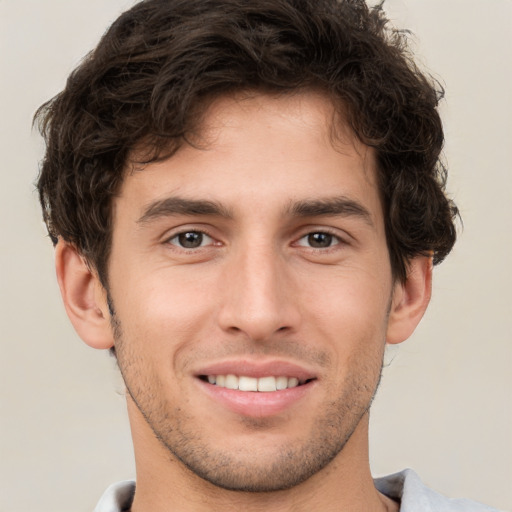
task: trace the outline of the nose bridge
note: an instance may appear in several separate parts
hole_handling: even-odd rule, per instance
[[[292,303],[290,284],[285,267],[285,261],[271,242],[264,241],[257,243],[249,244],[239,247],[231,257],[229,262],[220,320],[223,329],[237,332],[242,331],[250,338],[254,340],[264,340],[279,330],[292,329],[296,320],[297,316]]]

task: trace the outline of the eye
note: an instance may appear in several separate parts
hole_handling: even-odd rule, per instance
[[[298,240],[297,245],[307,247],[318,249],[330,248],[332,246],[340,244],[340,239],[334,235],[324,232],[314,232],[306,235],[302,237]]]
[[[178,234],[168,240],[168,243],[186,249],[193,249],[213,244],[213,239],[206,234],[200,231],[187,231]]]

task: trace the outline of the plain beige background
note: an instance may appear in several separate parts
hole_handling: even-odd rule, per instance
[[[376,476],[412,466],[430,486],[449,495],[469,497],[505,510],[512,510],[512,121],[512,0],[388,0],[386,8],[397,25],[414,31],[414,46],[422,61],[446,85],[447,97],[442,108],[447,135],[446,156],[451,172],[448,189],[459,205],[464,219],[464,230],[453,254],[436,270],[432,305],[413,338],[388,354],[382,385],[373,408],[371,438],[372,467]],[[1,155],[0,320],[1,334],[0,512],[79,512],[92,510],[103,489],[111,482],[133,476],[130,434],[124,408],[123,387],[109,354],[88,349],[74,333],[62,308],[53,270],[53,252],[42,225],[33,184],[43,147],[37,134],[31,131],[31,118],[36,108],[62,88],[66,77],[120,11],[134,3],[128,0],[0,0],[0,143]]]

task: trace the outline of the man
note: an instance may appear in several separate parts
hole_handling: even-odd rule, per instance
[[[56,248],[57,275],[68,315],[79,335],[91,347],[113,350],[124,378],[137,467],[137,484],[126,482],[109,489],[98,505],[97,511],[328,510],[491,510],[464,500],[450,501],[423,487],[415,473],[406,472],[373,482],[368,463],[368,412],[379,381],[385,345],[403,342],[413,332],[429,303],[432,266],[448,255],[456,238],[453,220],[458,211],[443,193],[444,169],[438,160],[444,137],[436,108],[442,91],[416,69],[404,48],[403,35],[388,30],[381,8],[368,9],[364,2],[327,0],[148,0],[124,13],[70,78],[64,91],[41,108],[37,115],[48,146],[38,185],[45,219]]]

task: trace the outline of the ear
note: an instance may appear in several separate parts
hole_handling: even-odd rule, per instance
[[[98,277],[91,269],[84,259],[78,252],[74,246],[60,239],[56,247],[55,260],[57,277],[61,293],[67,314],[80,338],[91,347],[99,349],[107,349],[113,346],[114,342],[110,321],[110,316],[107,301],[107,294]]]
[[[431,295],[432,275],[432,258],[425,256],[419,256],[412,259],[409,263],[406,281],[396,283],[394,289],[388,325],[386,342],[390,344],[395,344],[400,343],[408,338],[413,332],[423,316],[429,303]]]

